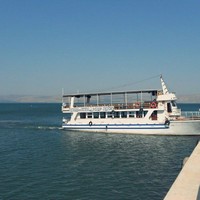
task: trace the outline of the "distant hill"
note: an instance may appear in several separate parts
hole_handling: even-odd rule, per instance
[[[0,103],[61,103],[62,101],[61,96],[43,96],[25,95],[9,95],[5,96],[0,96]],[[177,102],[180,103],[200,103],[200,94],[196,94],[194,95],[176,95],[178,99]]]
[[[200,94],[196,94],[192,95],[177,95],[177,99],[178,98],[177,102],[182,103],[200,103]]]
[[[0,96],[0,103],[61,103],[61,96],[41,96],[25,95],[9,95],[7,96]]]

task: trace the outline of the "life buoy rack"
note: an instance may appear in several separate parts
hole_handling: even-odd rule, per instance
[[[152,103],[151,101],[150,107],[152,108],[156,108],[157,106],[157,104],[154,100]]]
[[[90,120],[89,125],[92,126],[92,121],[91,122]]]

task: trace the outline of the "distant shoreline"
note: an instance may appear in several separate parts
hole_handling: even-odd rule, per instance
[[[11,95],[3,96],[4,95],[0,96],[0,103],[61,103],[62,101],[62,96],[43,96],[25,95]],[[188,103],[192,104],[193,103],[200,103],[200,95],[177,95],[178,98],[177,103]]]
[[[62,102],[61,96],[39,96],[23,95],[11,95],[7,96],[0,96],[0,103],[58,103]]]
[[[60,95],[59,97],[55,96],[21,96],[0,96],[0,103],[62,103],[62,98]],[[196,104],[200,104],[200,97],[196,96],[182,96],[178,98],[177,103],[181,103]]]

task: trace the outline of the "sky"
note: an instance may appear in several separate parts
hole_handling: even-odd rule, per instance
[[[0,0],[0,95],[60,95],[63,87],[66,94],[68,93],[130,89],[150,89],[160,88],[159,75],[162,74],[165,81],[170,90],[182,95],[200,94],[200,0],[195,0]]]

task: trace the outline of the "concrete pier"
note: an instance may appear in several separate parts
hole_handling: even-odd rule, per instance
[[[183,167],[181,171],[171,187],[164,199],[165,200],[200,200],[199,188],[200,184],[200,142],[199,142],[186,162]]]

